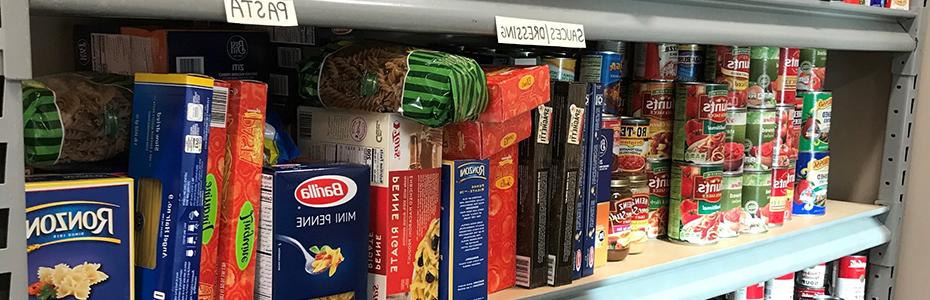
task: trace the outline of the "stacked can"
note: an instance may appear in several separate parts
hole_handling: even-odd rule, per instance
[[[673,81],[677,79],[678,65],[678,44],[666,43],[654,43],[648,42],[646,43],[640,43],[636,44],[634,57],[635,61],[635,66],[634,79],[638,80],[657,81]]]
[[[796,297],[800,299],[809,298],[825,294],[825,287],[827,275],[827,270],[826,263],[821,263],[797,272],[796,277],[796,287],[795,291]]]
[[[801,102],[801,124],[798,153],[798,158],[796,168],[796,184],[793,197],[792,209],[794,215],[825,215],[825,206],[827,194],[829,167],[829,135],[832,105],[832,92],[799,92]]]
[[[799,64],[797,88],[798,91],[819,91],[823,89],[823,84],[825,80],[826,70],[827,50],[818,48],[806,48],[799,50]]]
[[[549,68],[550,80],[555,81],[569,81],[567,82],[575,81],[575,77],[576,59],[563,52],[553,52],[542,56],[541,59],[541,63],[546,64]]]
[[[865,289],[867,261],[867,257],[860,255],[845,256],[833,262],[831,268],[832,272],[830,289],[832,295],[848,300],[863,300],[865,297]]]
[[[668,191],[672,133],[672,112],[674,93],[674,83],[670,81],[637,81],[632,83],[630,89],[631,93],[625,106],[628,115],[649,120],[649,137],[646,154],[647,162],[647,175],[649,175],[650,195],[650,219],[648,231],[650,239],[666,234]]]
[[[720,83],[728,84],[728,101],[731,107],[746,107],[747,93],[749,82],[750,56],[750,47],[725,46],[718,45],[716,46],[707,46],[705,53],[705,60],[704,77],[707,82]]]
[[[792,300],[794,295],[795,277],[795,273],[793,272],[766,281],[765,286],[765,299],[770,300]]]
[[[759,283],[753,284],[739,289],[735,291],[727,294],[726,300],[761,300],[765,299],[765,294],[766,282],[761,282]]]
[[[611,114],[618,114],[623,110],[622,106],[624,101],[622,98],[623,92],[621,80],[623,74],[628,71],[625,69],[626,53],[626,43],[621,41],[609,40],[599,41],[596,45],[596,50],[583,53],[580,57],[579,77],[579,81],[586,82],[594,82],[601,83],[604,87],[605,112]]]
[[[684,82],[704,82],[704,48],[702,45],[694,44],[679,44],[678,48],[677,81]]]

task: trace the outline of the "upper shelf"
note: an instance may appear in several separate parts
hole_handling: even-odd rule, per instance
[[[917,42],[906,32],[907,24],[916,18],[917,12],[858,6],[817,0],[616,0],[609,1],[589,0],[498,0],[494,1],[444,0],[294,0],[300,23],[336,27],[446,33],[494,34],[494,16],[525,18],[584,24],[588,40],[606,39],[748,45],[774,45],[792,47],[820,47],[833,49],[887,51],[913,51]],[[43,14],[196,20],[225,20],[222,0],[196,1],[196,6],[185,0],[31,0],[31,8],[34,13]]]

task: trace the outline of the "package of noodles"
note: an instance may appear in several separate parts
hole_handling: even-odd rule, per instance
[[[467,120],[474,120],[486,107],[488,100],[485,75],[479,65],[472,59],[437,51],[378,43],[345,43],[330,45],[326,54],[318,59],[308,60],[301,68],[301,93],[304,97],[318,100],[322,106],[333,108],[344,108],[378,112],[397,112],[424,125],[435,127]]]
[[[25,158],[28,165],[43,168],[61,166],[69,164],[96,162],[112,158],[128,149],[132,91],[132,78],[127,76],[83,72],[55,74],[25,81],[22,85]]]

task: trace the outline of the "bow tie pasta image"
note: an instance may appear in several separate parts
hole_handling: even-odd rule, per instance
[[[100,264],[90,263],[85,263],[71,267],[66,264],[56,264],[54,268],[42,267],[38,269],[38,281],[29,285],[28,294],[38,300],[55,299],[61,299],[71,296],[79,300],[85,300],[90,298],[91,286],[99,283],[109,278],[107,274],[99,270],[101,266]]]

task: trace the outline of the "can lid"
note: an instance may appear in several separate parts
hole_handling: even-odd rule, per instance
[[[512,57],[517,58],[526,58],[535,57],[537,53],[533,51],[528,49],[515,49],[509,52],[509,53]]]
[[[622,125],[623,124],[638,125],[648,125],[649,123],[649,119],[643,118],[638,118],[626,116],[622,116],[620,117]]]
[[[622,177],[620,178],[619,178],[611,180],[611,187],[622,187],[629,186],[630,182],[627,178]]]
[[[615,115],[607,113],[602,113],[602,119],[611,120],[615,120],[619,118]]]
[[[597,42],[596,49],[601,50],[611,51],[621,53],[625,52],[626,43],[622,41],[614,40],[602,40]]]
[[[640,174],[636,175],[632,175],[628,176],[630,182],[633,183],[637,183],[646,182],[647,180],[647,176],[643,174]]]
[[[678,49],[679,47],[679,51],[686,50],[702,50],[703,48],[703,46],[699,44],[679,44]]]

